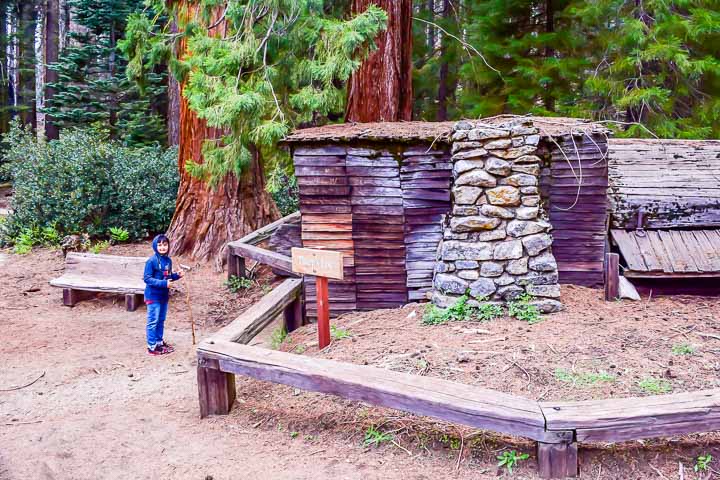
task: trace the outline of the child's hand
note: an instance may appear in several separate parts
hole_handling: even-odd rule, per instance
[[[184,271],[182,270],[178,271],[175,273],[181,278],[185,277],[184,276]]]

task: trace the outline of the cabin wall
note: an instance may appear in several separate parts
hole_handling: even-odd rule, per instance
[[[612,208],[611,223],[613,228],[634,229],[638,227],[638,212],[643,211],[641,226],[648,229],[683,228],[720,228],[720,141],[698,140],[615,139],[609,141],[609,154],[610,199]]]
[[[546,165],[541,174],[541,191],[553,230],[553,243],[552,250],[558,265],[559,281],[563,284],[573,284],[591,287],[603,286],[603,267],[608,231],[609,202],[607,197],[608,185],[608,160],[607,141],[604,135],[589,136],[585,135],[572,137],[568,135],[551,142],[545,141]]]

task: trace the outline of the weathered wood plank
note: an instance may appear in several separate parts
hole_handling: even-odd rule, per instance
[[[565,443],[549,444],[538,441],[537,446],[538,470],[541,478],[546,479],[563,479],[569,477],[573,478],[578,476],[578,466],[577,443]],[[572,438],[573,431],[571,431],[566,433]]]
[[[211,415],[224,415],[229,413],[235,400],[236,394],[235,375],[219,370],[218,361],[214,359],[206,359],[198,356],[197,379],[198,391],[201,419]]]
[[[251,245],[238,242],[230,242],[228,247],[234,255],[253,260],[266,265],[291,273],[292,271],[290,257],[268,250]]]

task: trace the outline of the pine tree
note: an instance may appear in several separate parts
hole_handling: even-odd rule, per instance
[[[127,62],[118,49],[118,42],[122,40],[128,18],[131,14],[143,11],[143,0],[70,0],[69,4],[74,21],[80,26],[79,31],[69,33],[69,44],[60,54],[58,63],[51,66],[58,76],[58,81],[49,85],[56,90],[54,96],[48,100],[45,110],[61,128],[99,123],[104,125],[114,138],[121,138],[127,145],[166,144],[166,135],[163,114],[165,108],[165,74],[160,70],[149,72],[142,90],[128,79],[126,73]]]

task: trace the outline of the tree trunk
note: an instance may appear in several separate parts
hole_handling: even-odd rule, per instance
[[[223,131],[209,127],[190,109],[186,99],[181,96],[179,104],[179,158],[180,184],[177,197],[175,212],[168,231],[172,254],[184,254],[199,260],[215,259],[221,262],[225,257],[225,245],[278,218],[279,212],[265,186],[263,167],[259,152],[253,152],[253,159],[239,179],[231,173],[213,190],[203,181],[191,177],[184,167],[189,159],[197,163],[203,163],[201,150],[204,140],[221,138]],[[219,35],[224,35],[225,25],[222,21],[214,31]],[[182,56],[186,53],[183,41],[178,48]],[[191,4],[188,10],[189,15],[193,15]],[[188,4],[183,0],[179,9]]]
[[[60,5],[59,0],[46,0],[45,19],[44,79],[45,83],[44,98],[45,103],[55,95],[55,89],[47,84],[58,81],[58,73],[46,67],[58,61],[60,41]],[[45,137],[50,140],[59,138],[59,130],[50,115],[45,115]]]
[[[554,32],[554,9],[552,0],[546,0],[545,9],[545,22],[546,20],[545,29],[546,33],[550,33]],[[550,87],[547,87],[544,92],[544,96],[543,101],[545,109],[549,111],[555,111],[555,101],[552,95],[552,92],[548,91]],[[549,44],[545,48],[545,59],[547,60],[555,55],[555,51]]]
[[[35,47],[34,43],[35,35],[35,7],[34,2],[24,2],[19,2],[18,29],[19,54],[18,63],[19,81],[17,87],[17,102],[16,106],[19,112],[22,124],[35,126],[35,102],[34,98],[35,86]]]
[[[446,55],[447,55],[447,44],[450,39],[446,38],[446,34],[442,33],[441,57],[441,62],[439,72],[439,78],[438,93],[437,97],[438,101],[438,109],[436,117],[436,121],[446,121],[448,118],[448,108],[447,104],[449,92],[449,81],[448,77],[449,73],[449,66]],[[450,0],[443,0],[442,18],[447,19],[450,15]]]
[[[168,88],[167,92],[168,100],[167,117],[168,139],[168,144],[171,146],[178,146],[180,141],[180,127],[179,123],[180,111],[180,85],[168,68]],[[177,25],[174,21],[171,26],[171,33],[177,33]],[[176,50],[172,54],[177,55]]]
[[[362,65],[351,77],[348,92],[348,102],[345,121],[365,122],[412,120],[412,114],[412,0],[352,0],[352,14],[364,12],[371,3],[384,9],[388,14],[387,30],[376,39],[378,49],[365,60]]]

